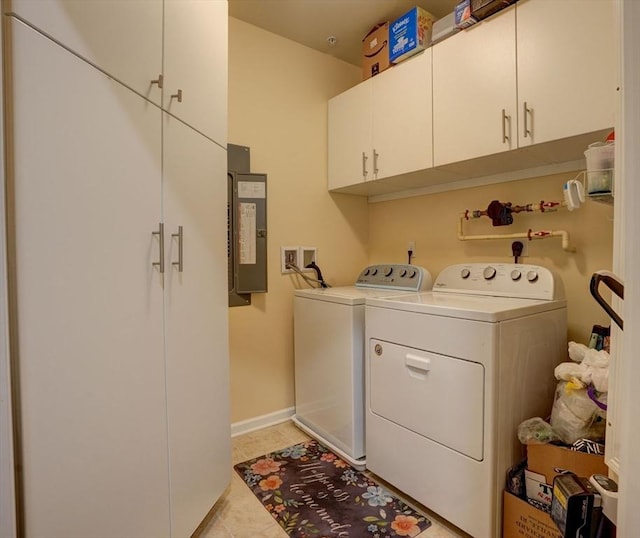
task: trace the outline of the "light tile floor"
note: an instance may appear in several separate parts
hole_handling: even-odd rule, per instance
[[[274,520],[233,469],[231,483],[210,514],[208,520],[194,536],[201,538],[286,538],[287,535]],[[264,454],[290,446],[310,439],[308,435],[301,431],[292,422],[288,421],[284,423],[239,436],[233,439],[233,464],[249,460]],[[432,521],[432,525],[416,538],[467,538],[466,534],[452,526],[412,499],[396,491],[373,474],[373,478],[382,483],[391,491],[406,502],[423,513]]]

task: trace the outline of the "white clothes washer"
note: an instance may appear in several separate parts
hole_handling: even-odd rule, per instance
[[[372,265],[361,271],[354,286],[294,290],[295,413],[293,420],[295,424],[334,451],[356,468],[365,468],[364,411],[365,298],[396,296],[432,289],[432,278],[428,271],[419,266],[404,264],[396,265]]]
[[[501,536],[501,500],[508,468],[522,459],[522,448],[517,438],[517,427],[524,419],[549,416],[556,386],[554,367],[565,359],[567,351],[567,313],[561,281],[548,270],[540,266],[517,264],[473,264],[448,266],[438,276],[431,292],[402,297],[372,298],[366,300],[366,426],[367,468],[463,530],[478,538]]]

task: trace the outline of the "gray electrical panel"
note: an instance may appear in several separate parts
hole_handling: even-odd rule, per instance
[[[241,306],[251,304],[251,293],[262,293],[267,291],[267,223],[266,219],[267,175],[250,172],[250,151],[248,147],[228,144],[228,255],[229,285],[229,306]]]

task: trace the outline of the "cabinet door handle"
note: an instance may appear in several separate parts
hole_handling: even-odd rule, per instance
[[[151,81],[151,85],[156,84],[158,85],[158,88],[162,89],[163,87],[163,75],[161,74],[159,74],[157,79]]]
[[[362,174],[364,179],[366,179],[368,173],[366,165],[368,157],[367,156],[365,152],[362,152]]]
[[[506,114],[506,110],[502,108],[502,142],[504,143],[508,143],[510,139],[509,135],[510,131],[510,116]],[[507,123],[509,123],[509,127],[507,130]]]
[[[183,272],[183,227],[178,225],[178,233],[172,234],[172,238],[178,238],[178,262],[172,262],[172,266],[177,266],[179,272]]]
[[[176,94],[172,94],[170,97],[172,98],[170,99],[176,98],[179,103],[183,102],[182,101],[182,90],[180,89],[178,89]]]
[[[527,102],[524,102],[523,110],[524,124],[524,138],[528,138],[527,137],[532,135],[532,132],[528,125],[528,116],[532,113],[532,109],[528,108],[527,106]]]
[[[164,257],[164,223],[160,222],[159,224],[158,231],[152,232],[152,236],[158,236],[159,240],[159,261],[151,263],[153,267],[158,266],[160,274],[164,273],[165,268]]]
[[[377,175],[379,170],[378,167],[378,158],[379,156],[374,147],[373,152],[373,169],[374,175],[378,176]]]

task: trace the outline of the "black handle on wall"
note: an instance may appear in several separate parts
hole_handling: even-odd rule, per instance
[[[624,300],[624,284],[617,276],[610,272],[602,270],[594,273],[591,278],[590,285],[590,292],[595,299],[617,325],[623,330],[623,320],[604,299],[600,294],[599,289],[598,289],[601,282],[603,283],[620,298]]]

